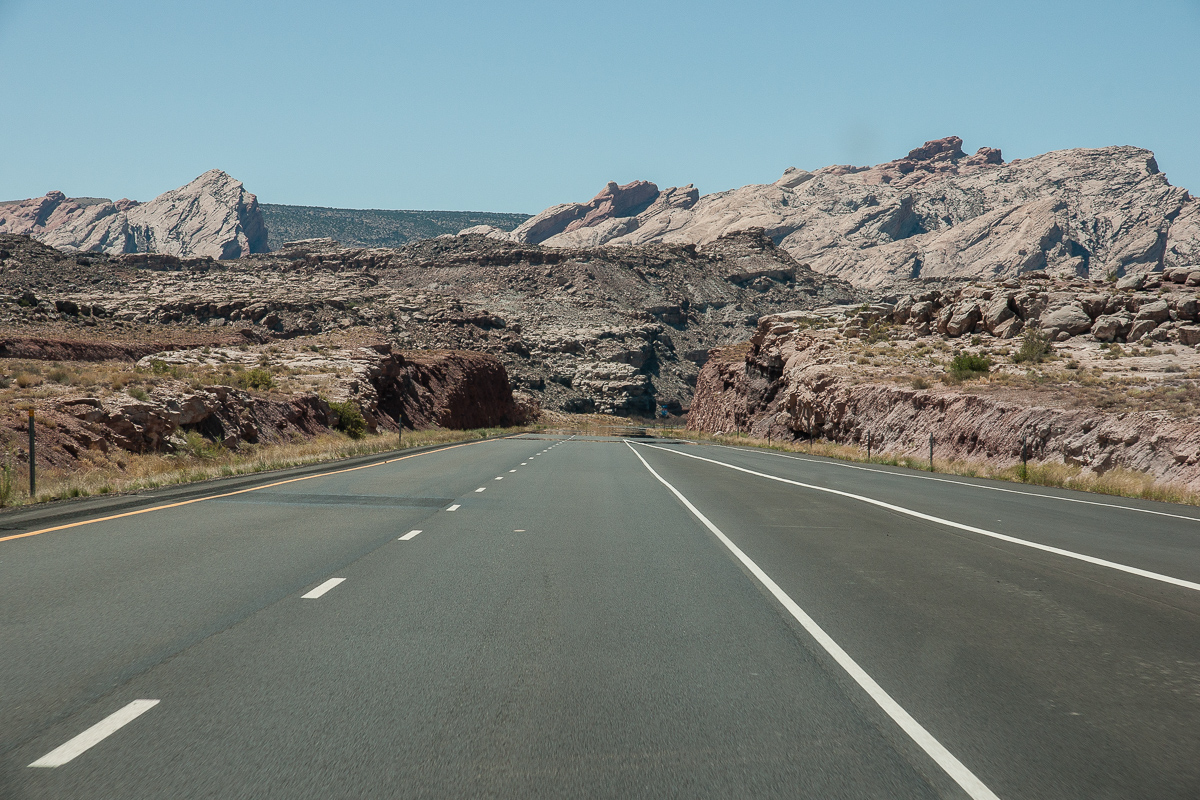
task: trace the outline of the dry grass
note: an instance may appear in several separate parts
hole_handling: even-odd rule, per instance
[[[934,458],[934,472],[970,477],[977,477],[1083,491],[1107,495],[1200,506],[1200,494],[1178,486],[1159,482],[1147,474],[1123,469],[1114,469],[1099,475],[1073,465],[1057,462],[1031,462],[1026,473],[1020,464],[1003,467],[989,463]],[[924,471],[930,470],[928,454],[874,454],[868,461],[865,448],[820,440],[809,443],[805,441],[788,442],[770,441],[741,435],[715,436],[707,433],[675,428],[658,429],[662,434],[678,438],[807,454],[846,461],[895,466]]]
[[[389,451],[398,450],[396,434],[369,435],[356,440],[337,432],[293,443],[264,446],[244,445],[234,452],[209,444],[200,444],[175,454],[138,455],[121,452],[116,460],[108,460],[98,454],[89,453],[71,470],[39,470],[37,503],[76,497],[131,492],[151,488],[275,470]],[[460,430],[435,429],[403,432],[403,449],[455,442],[487,436],[524,432],[532,428]],[[14,478],[15,487],[3,505],[24,505],[29,503],[26,472],[20,468],[13,468],[0,477],[0,491],[6,475]]]

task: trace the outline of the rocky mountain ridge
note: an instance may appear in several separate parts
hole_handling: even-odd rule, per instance
[[[27,235],[63,251],[113,254],[136,253],[159,253],[185,258],[231,259],[267,251],[267,232],[256,196],[246,191],[243,184],[217,168],[206,172],[183,187],[166,192],[146,204],[124,198],[115,202],[93,198],[69,198],[55,190],[42,197],[0,205],[0,233]]]
[[[968,156],[957,136],[928,142],[902,158],[872,167],[830,166],[811,172],[789,168],[777,182],[699,196],[693,186],[661,190],[645,181],[609,186],[588,203],[556,205],[533,217],[511,232],[474,229],[501,239],[575,249],[608,244],[633,245],[652,242],[704,244],[733,231],[758,227],[799,262],[860,287],[883,288],[918,279],[1003,279],[1042,269],[1054,275],[1095,279],[1200,265],[1200,201],[1167,181],[1150,151],[1129,146],[1065,150],[1005,163],[999,150],[985,147]]]

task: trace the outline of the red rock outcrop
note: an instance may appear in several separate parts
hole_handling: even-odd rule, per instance
[[[38,460],[43,466],[68,467],[87,450],[168,453],[184,447],[189,431],[229,448],[250,444],[274,444],[323,433],[336,426],[338,419],[325,398],[314,393],[287,394],[271,391],[248,391],[224,385],[193,386],[183,380],[163,379],[145,395],[78,396],[65,387],[61,395],[33,401],[38,421]],[[439,427],[465,429],[523,424],[538,414],[536,403],[515,401],[503,364],[492,355],[461,351],[392,351],[389,345],[382,345],[310,356],[336,368],[341,377],[329,400],[348,400],[360,409],[369,432],[396,430],[398,421],[408,428]],[[228,364],[243,355],[251,366],[262,354],[232,348],[208,352],[170,351],[142,360],[147,372],[168,372],[170,367],[209,356]],[[24,460],[26,414],[13,412],[0,419],[0,447]]]
[[[948,460],[985,461],[1003,467],[1018,463],[1023,438],[1028,440],[1031,460],[1068,462],[1100,474],[1117,467],[1145,473],[1165,482],[1200,490],[1200,423],[1153,412],[1106,413],[1096,408],[1063,408],[1002,400],[948,387],[919,390],[891,383],[853,382],[830,367],[839,355],[834,345],[802,332],[784,319],[765,317],[751,343],[716,351],[701,371],[688,421],[688,429],[712,432],[744,431],[763,438],[790,439],[815,435],[841,443],[861,443],[871,431],[876,452],[926,455],[930,433],[935,437],[935,457]]]

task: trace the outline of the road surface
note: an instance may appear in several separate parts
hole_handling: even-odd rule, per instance
[[[613,437],[524,435],[345,465],[0,515],[0,798],[654,797],[959,798],[1200,798],[1200,509],[728,447]]]

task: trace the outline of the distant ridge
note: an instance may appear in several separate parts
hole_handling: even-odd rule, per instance
[[[266,225],[268,247],[275,251],[285,242],[329,236],[347,247],[399,247],[411,241],[430,238],[443,234],[454,234],[465,228],[480,225],[494,226],[508,232],[529,218],[529,214],[457,211],[442,211],[347,209],[270,204],[259,204]]]

